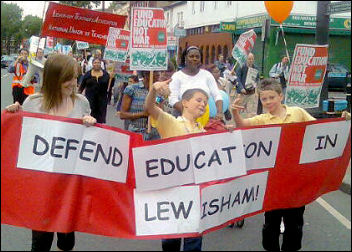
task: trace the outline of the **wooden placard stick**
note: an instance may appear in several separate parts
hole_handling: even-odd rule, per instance
[[[152,89],[153,81],[153,71],[150,71],[149,80],[149,93]],[[149,134],[151,131],[151,118],[152,117],[148,116],[148,126],[147,133]]]

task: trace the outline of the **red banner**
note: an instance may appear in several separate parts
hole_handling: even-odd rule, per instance
[[[192,137],[186,136],[171,139],[148,142],[143,142],[141,136],[122,130],[97,123],[96,127],[116,131],[130,136],[130,154],[129,165],[126,184],[78,175],[62,174],[16,168],[19,152],[23,117],[36,118],[81,124],[81,120],[25,112],[9,113],[3,112],[1,118],[1,223],[23,227],[37,230],[63,232],[78,231],[101,235],[134,239],[153,239],[195,236],[199,234],[192,234],[136,236],[135,203],[134,199],[135,177],[131,148],[142,146],[148,146],[171,142]],[[221,185],[230,181],[236,181],[258,173],[268,172],[267,182],[263,206],[261,210],[242,216],[202,232],[204,234],[225,227],[230,223],[269,210],[281,208],[298,207],[309,203],[324,194],[338,189],[345,174],[351,155],[351,137],[350,133],[345,147],[341,156],[316,162],[306,163],[299,163],[303,141],[307,127],[316,124],[327,124],[341,121],[344,119],[327,119],[310,122],[281,125],[280,143],[274,168],[249,171],[247,175],[241,177],[205,183],[200,184],[200,192],[213,185]],[[265,128],[273,126],[263,126],[258,128]],[[204,133],[204,135],[211,135],[214,133]],[[319,142],[321,149],[325,146]]]
[[[109,27],[122,28],[124,27],[127,16],[123,16],[114,14],[95,11],[63,5],[52,2],[50,2],[42,29],[41,36],[50,36],[88,42],[94,44],[100,44],[105,46],[109,31]]]

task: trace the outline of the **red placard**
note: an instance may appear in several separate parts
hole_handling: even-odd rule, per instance
[[[94,44],[100,44],[105,46],[109,30],[109,27],[123,28],[124,27],[127,16],[123,16],[109,13],[105,13],[91,10],[68,6],[51,2],[50,2],[42,28],[41,35],[44,36],[50,36],[88,42]]]
[[[131,44],[131,48],[159,49],[165,49],[167,46],[166,21],[164,15],[164,10],[156,8],[133,8],[132,11],[131,32],[132,40]]]
[[[297,44],[295,50],[294,55],[290,69],[290,72],[288,80],[288,86],[321,87],[326,72],[328,59],[328,45],[311,45]]]
[[[121,50],[122,51],[126,51],[128,50],[130,35],[130,31],[125,30],[117,28],[114,28],[110,27],[110,29],[108,39],[106,46],[106,48],[113,49]]]

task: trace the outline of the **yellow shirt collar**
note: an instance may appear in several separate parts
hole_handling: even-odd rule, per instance
[[[283,120],[287,117],[292,115],[292,113],[291,108],[285,105],[285,104],[281,105],[286,109],[286,115],[284,119]],[[277,118],[277,116],[273,115],[270,113],[269,112],[269,116],[270,120]]]

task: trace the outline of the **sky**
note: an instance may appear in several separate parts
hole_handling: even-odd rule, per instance
[[[44,2],[45,4],[45,11],[46,11],[49,4],[49,1],[4,1],[2,2],[9,3],[15,3],[20,7],[24,10],[23,11],[22,16],[24,17],[28,15],[38,16],[38,17],[42,18],[43,14]],[[109,7],[109,6],[112,1],[105,1],[105,8]],[[97,8],[101,8],[101,4],[100,6]],[[55,2],[59,2],[57,1],[52,1]]]

